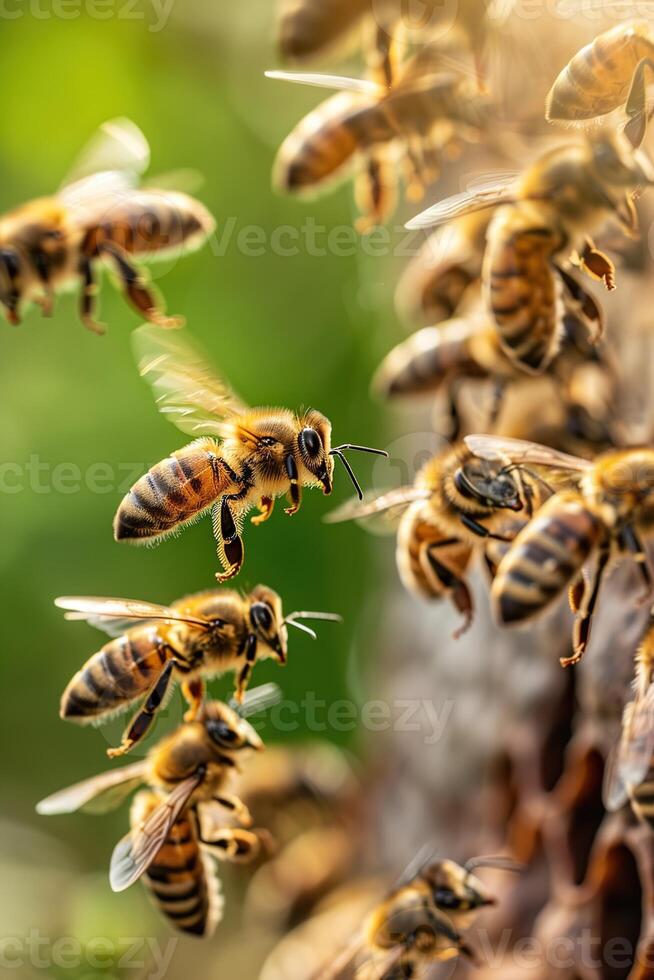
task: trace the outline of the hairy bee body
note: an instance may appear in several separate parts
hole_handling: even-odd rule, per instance
[[[644,22],[619,25],[600,35],[578,52],[560,73],[549,94],[546,105],[546,116],[549,120],[576,123],[580,123],[606,115],[624,104],[629,93],[636,68],[642,61],[654,59],[654,43],[649,25]]]
[[[216,919],[220,916],[222,907],[219,885],[213,862],[205,858],[199,843],[196,813],[188,807],[173,824],[163,845],[141,878],[158,909],[174,928],[184,933],[200,936],[206,936],[212,933]],[[137,793],[130,811],[130,823],[133,831],[137,830],[161,803],[161,797],[150,791],[145,790]]]
[[[464,614],[468,611],[467,597],[460,589],[460,583],[464,578],[473,553],[472,546],[457,540],[446,544],[447,535],[435,528],[430,508],[419,502],[411,505],[402,517],[397,533],[396,561],[400,580],[406,589],[428,599],[450,596],[458,610]]]
[[[278,46],[282,57],[289,62],[301,62],[312,58],[324,52],[349,34],[366,15],[371,13],[370,0],[281,0],[278,21]]]

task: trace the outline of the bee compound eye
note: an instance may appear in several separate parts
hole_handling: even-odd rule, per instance
[[[210,737],[218,744],[224,746],[232,746],[237,740],[237,734],[226,722],[218,720],[210,722],[207,726]]]
[[[322,443],[316,430],[311,428],[305,428],[300,432],[299,441],[302,452],[309,458],[317,458],[322,450]]]
[[[273,623],[273,616],[271,610],[265,603],[260,602],[252,605],[250,614],[252,622],[255,627],[267,633],[271,630]]]

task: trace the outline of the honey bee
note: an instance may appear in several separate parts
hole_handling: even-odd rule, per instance
[[[369,16],[373,15],[370,0],[280,0],[277,31],[279,53],[285,61],[301,62],[312,59],[329,49],[346,37]]]
[[[274,165],[273,182],[278,191],[308,196],[319,192],[349,172],[358,161],[371,155],[393,162],[397,171],[399,160],[406,175],[408,195],[415,200],[438,175],[439,160],[446,157],[450,145],[458,146],[461,138],[476,138],[485,125],[488,113],[488,99],[478,91],[473,80],[463,73],[435,71],[439,55],[438,47],[428,46],[406,61],[386,86],[369,79],[352,79],[313,73],[267,72],[268,77],[340,90],[301,121],[282,144]],[[376,214],[363,216],[362,230],[388,216],[388,209],[379,207]],[[392,172],[388,165],[385,172],[389,180]],[[392,200],[386,191],[383,200]]]
[[[408,322],[418,322],[428,325],[451,319],[459,310],[469,291],[474,289],[481,276],[483,253],[490,214],[484,210],[466,215],[435,231],[427,239],[416,256],[411,260],[398,283],[395,299],[399,315]]]
[[[619,25],[601,34],[575,54],[559,75],[548,95],[546,105],[546,118],[551,121],[582,125],[592,124],[619,108],[625,109],[628,120],[624,130],[633,146],[639,146],[642,142],[650,113],[647,106],[647,70],[654,68],[654,38],[648,23],[632,22]]]
[[[577,663],[582,657],[588,644],[594,611],[605,571],[613,559],[630,556],[636,561],[649,595],[652,590],[652,577],[642,539],[651,536],[654,530],[654,452],[648,448],[608,450],[591,461],[560,453],[547,447],[511,439],[473,435],[464,440],[469,450],[487,462],[542,467],[553,474],[564,474],[561,488],[548,499],[515,539],[500,564],[491,588],[491,597],[498,620],[503,624],[519,623],[530,619],[545,610],[568,588],[571,607],[576,616],[573,638],[573,656],[560,660],[563,666]],[[581,572],[593,556],[597,561],[588,582]]]
[[[108,749],[107,754],[112,758],[126,754],[148,733],[174,684],[181,681],[182,692],[189,706],[185,719],[192,721],[200,711],[205,692],[205,679],[230,671],[236,674],[235,700],[242,702],[256,661],[272,658],[282,665],[287,662],[287,626],[294,626],[316,638],[316,634],[299,620],[314,618],[337,621],[341,618],[329,613],[295,612],[284,617],[280,596],[268,587],[260,585],[244,596],[232,590],[209,590],[185,597],[166,607],[141,601],[95,597],[60,597],[54,604],[67,611],[67,619],[84,620],[115,637],[89,658],[68,684],[61,698],[60,717],[82,724],[100,724],[140,700],[140,706],[124,732],[120,746]]]
[[[651,613],[645,634],[636,653],[636,675],[634,683],[634,698],[625,705],[620,742],[610,755],[605,773],[604,790],[604,802],[608,811],[616,811],[629,800],[634,814],[642,821],[654,827],[654,685],[654,614]]]
[[[408,223],[409,228],[428,227],[474,211],[497,208],[489,225],[482,274],[485,303],[493,315],[504,350],[528,373],[542,373],[559,350],[563,331],[563,294],[574,287],[567,280],[564,265],[573,260],[592,278],[603,280],[608,290],[615,287],[615,267],[608,257],[597,249],[589,235],[613,217],[627,235],[636,235],[637,223],[633,200],[639,186],[652,184],[651,166],[620,135],[600,130],[590,138],[548,151],[513,181],[507,174],[502,180],[477,183],[476,187],[429,209]]]
[[[113,891],[123,891],[141,877],[159,909],[174,928],[191,935],[209,936],[222,916],[222,902],[214,866],[206,857],[233,862],[252,860],[260,852],[260,835],[244,828],[253,823],[245,804],[224,789],[240,760],[249,750],[260,751],[264,746],[258,734],[245,717],[278,700],[279,692],[274,684],[251,691],[248,701],[237,710],[221,701],[205,702],[195,720],[181,725],[152,749],[145,760],[87,779],[42,800],[36,810],[43,815],[70,813],[82,810],[99,814],[115,808],[142,783],[150,788],[136,795],[130,813],[131,831],[116,845],[111,859],[110,882]],[[215,829],[214,809],[220,807],[241,823],[241,827]],[[214,830],[206,835],[205,823],[210,818]]]
[[[478,857],[461,866],[452,860],[424,861],[416,867],[415,860],[387,896],[372,912],[365,923],[362,932],[330,965],[319,974],[316,980],[333,980],[365,950],[373,973],[380,980],[398,980],[403,977],[416,977],[420,966],[425,967],[460,956],[465,956],[474,962],[476,957],[461,932],[468,928],[482,909],[496,904],[496,900],[473,872],[479,867],[491,867],[514,872],[523,870],[521,865],[504,857]]]
[[[327,516],[327,522],[366,519],[383,513],[390,526],[399,517],[397,533],[396,562],[400,579],[407,590],[428,599],[448,597],[465,621],[454,636],[458,636],[471,626],[473,614],[472,596],[465,580],[465,574],[474,553],[491,540],[506,541],[505,535],[497,533],[496,526],[504,520],[506,511],[530,514],[533,501],[533,491],[515,467],[502,462],[480,460],[460,443],[437,454],[422,467],[411,486],[401,487],[365,501],[350,501]]]
[[[150,151],[142,132],[126,118],[106,122],[82,155],[68,182],[54,196],[28,202],[0,217],[0,302],[11,325],[21,323],[21,305],[29,302],[40,305],[45,316],[53,313],[55,295],[72,283],[81,283],[80,317],[87,328],[101,334],[105,328],[93,318],[97,290],[96,271],[99,262],[106,262],[116,273],[127,301],[141,316],[161,327],[180,327],[184,318],[165,316],[155,292],[131,260],[165,258],[199,248],[215,228],[214,219],[200,202],[181,192],[150,187],[138,188],[137,181],[149,165]]]
[[[114,518],[114,539],[153,543],[162,539],[211,510],[213,529],[223,570],[215,576],[220,583],[237,576],[243,562],[242,523],[247,512],[258,504],[259,512],[251,521],[257,526],[271,516],[275,498],[288,492],[291,504],[284,511],[291,516],[300,509],[302,486],[319,487],[329,496],[333,485],[333,456],[341,460],[360,497],[362,491],[344,454],[350,449],[387,457],[386,451],[350,444],[331,447],[331,422],[315,408],[298,415],[286,409],[248,408],[211,369],[189,343],[142,326],[134,333],[141,374],[150,382],[156,395],[158,408],[184,432],[202,436],[155,465],[134,485],[122,501]]]

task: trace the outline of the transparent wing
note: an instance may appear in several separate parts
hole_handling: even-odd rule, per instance
[[[413,502],[430,498],[430,492],[424,488],[408,486],[391,490],[381,495],[365,496],[363,500],[354,497],[322,518],[327,523],[334,523],[371,518],[382,513],[389,528],[399,519],[406,508]]]
[[[112,890],[117,892],[125,890],[145,872],[163,845],[173,825],[184,809],[193,793],[205,777],[201,774],[197,774],[179,783],[174,789],[148,817],[141,827],[133,830],[118,842],[112,854],[110,869],[110,882]]]
[[[148,168],[150,161],[150,148],[144,135],[137,125],[127,118],[121,117],[104,122],[79,154],[62,185],[62,190],[91,176],[104,173],[122,174],[128,183],[135,182]]]
[[[36,806],[37,813],[44,815],[52,815],[76,812],[81,810],[91,813],[105,813],[117,807],[133,789],[143,782],[145,770],[145,761],[140,761],[117,770],[113,770],[82,781],[55,793],[40,801]]]
[[[218,377],[202,355],[180,331],[164,331],[145,325],[133,332],[133,342],[140,373],[152,387],[158,409],[183,432],[194,435],[210,434],[222,437],[225,433],[224,419],[246,411],[246,406],[222,379]]]
[[[623,806],[628,797],[629,787],[639,786],[644,780],[653,761],[654,749],[654,689],[650,689],[645,697],[629,703],[626,707],[623,719],[623,729],[620,741],[610,756],[604,783],[604,800],[607,810],[612,812]]]
[[[516,199],[516,186],[517,172],[504,172],[483,177],[476,178],[470,182],[466,190],[443,200],[428,208],[407,222],[406,229],[413,230],[430,228],[469,214],[504,204],[514,203]]]
[[[169,607],[138,600],[100,597],[65,596],[55,599],[55,605],[66,611],[65,619],[75,621],[85,621],[111,636],[118,636],[124,634],[125,630],[147,621],[168,622],[183,622],[194,626],[207,627],[207,620],[187,616]]]
[[[487,460],[504,460],[520,464],[535,464],[562,470],[581,472],[592,468],[593,463],[588,460],[557,451],[549,447],[524,440],[480,434],[466,436],[464,442],[474,455]]]
[[[299,73],[274,70],[264,72],[267,78],[322,88],[341,91],[348,91],[375,96],[383,96],[385,90],[375,83],[369,80],[352,78],[322,73]]]
[[[242,717],[247,717],[267,710],[271,707],[280,702],[282,693],[280,687],[274,683],[270,683],[248,690],[240,704],[233,698],[230,702],[230,706]]]
[[[205,177],[200,171],[194,168],[180,168],[151,176],[144,185],[144,189],[151,189],[181,192],[192,195],[201,190],[205,183]]]

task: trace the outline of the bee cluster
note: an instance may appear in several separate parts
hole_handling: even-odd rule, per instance
[[[273,173],[277,189],[294,194],[320,193],[342,177],[353,177],[362,235],[392,215],[403,184],[406,203],[436,192],[443,173],[483,150],[518,168],[472,179],[410,220],[407,228],[429,231],[424,246],[398,279],[396,310],[418,330],[387,354],[373,379],[373,392],[382,399],[430,398],[434,430],[447,441],[404,486],[365,495],[347,457],[351,451],[386,456],[386,451],[348,442],[332,446],[332,423],[320,410],[250,407],[205,359],[163,305],[136,262],[203,245],[215,223],[202,204],[183,192],[137,186],[150,161],[146,139],[128,119],[105,123],[56,196],[21,206],[0,219],[0,300],[14,325],[29,302],[50,313],[56,292],[73,281],[81,286],[81,319],[93,331],[98,262],[112,265],[128,302],[148,322],[133,334],[137,362],[162,414],[193,440],[150,468],[120,502],[112,525],[116,541],[157,542],[210,514],[219,564],[216,588],[163,605],[138,600],[69,596],[56,600],[69,619],[87,621],[112,637],[73,677],[61,698],[62,719],[100,724],[119,711],[136,709],[110,758],[126,755],[156,726],[157,714],[177,682],[188,707],[182,723],[138,760],[43,799],[39,813],[101,812],[119,804],[136,788],[128,831],[111,858],[110,885],[119,892],[141,878],[170,925],[190,935],[209,936],[221,917],[223,902],[212,858],[237,864],[258,861],[245,901],[245,912],[284,935],[264,966],[265,979],[362,976],[386,980],[425,975],[449,960],[464,975],[511,977],[646,978],[654,969],[654,576],[647,547],[654,533],[654,451],[648,410],[633,411],[639,327],[634,301],[622,309],[619,337],[598,290],[613,291],[626,279],[639,305],[651,262],[636,246],[654,173],[647,151],[654,27],[625,20],[571,56],[525,129],[539,132],[538,145],[500,139],[501,106],[484,63],[501,14],[487,0],[459,0],[454,11],[426,0],[422,21],[409,23],[400,0],[282,0],[278,25],[282,58],[302,69],[342,46],[359,44],[366,77],[354,79],[311,71],[269,71],[271,77],[337,91],[294,129],[279,150]],[[248,689],[258,660],[288,661],[288,626],[317,638],[306,620],[339,620],[332,612],[284,612],[281,596],[263,584],[244,595],[226,586],[245,564],[245,516],[257,527],[269,519],[279,496],[295,516],[305,487],[333,493],[335,459],[343,466],[357,494],[325,520],[383,523],[395,533],[397,573],[406,592],[455,611],[455,642],[478,659],[480,626],[506,672],[507,736],[486,749],[485,789],[466,801],[455,862],[428,845],[395,883],[362,877],[373,820],[365,797],[376,790],[374,773],[355,776],[343,756],[329,748],[268,751],[247,717],[279,700],[277,685]],[[234,692],[230,703],[208,699],[206,681],[233,672]],[[467,932],[481,914],[498,962]],[[549,955],[559,938],[571,940],[572,958],[563,966]],[[516,965],[519,942],[529,935],[537,942],[528,965]],[[620,966],[604,954],[616,940],[628,946]],[[477,874],[481,867],[503,872],[491,890]],[[465,859],[477,843],[494,856]],[[589,966],[587,937],[601,947]],[[497,632],[499,627],[528,624],[522,633]],[[532,679],[512,685],[511,671]]]

